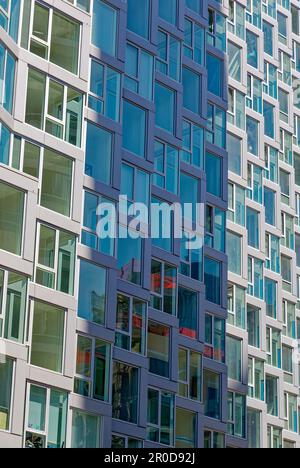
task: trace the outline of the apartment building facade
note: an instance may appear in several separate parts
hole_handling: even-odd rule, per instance
[[[299,295],[300,203],[298,116],[294,78],[300,78],[299,2],[224,2],[200,0],[3,0],[0,4],[0,294],[0,447],[22,447],[205,448],[299,446],[298,425],[299,368],[293,350],[300,328]],[[204,245],[198,250],[187,250],[185,238],[126,238],[127,214],[119,217],[119,239],[101,239],[96,232],[101,217],[96,209],[102,202],[117,207],[120,195],[127,195],[129,208],[134,202],[149,204],[199,203],[203,206],[200,235]]]
[[[0,446],[38,448],[79,447],[151,447],[225,447],[227,426],[227,370],[225,360],[225,339],[227,262],[225,252],[227,189],[226,118],[227,100],[226,67],[226,6],[197,0],[178,1],[162,0],[78,0],[68,1],[4,0],[0,6],[1,139],[0,196],[0,274],[1,282],[0,345]],[[120,195],[127,195],[129,207],[134,202],[149,204],[198,203],[206,207],[208,220],[205,246],[191,251],[181,239],[159,235],[157,239],[125,238],[127,215],[120,216],[118,239],[98,237],[97,227],[101,217],[97,209],[102,202],[117,206]],[[202,209],[201,238],[205,235],[205,213]],[[213,81],[206,77],[213,72]]]

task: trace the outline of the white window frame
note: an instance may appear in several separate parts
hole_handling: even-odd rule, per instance
[[[290,430],[290,424],[291,422],[289,416],[289,401],[290,397],[296,398],[297,401],[297,396],[290,393],[286,391],[284,391],[284,415],[285,429],[290,432],[294,433],[296,432]],[[298,427],[299,423],[298,419],[299,415],[299,409],[296,403],[297,415],[297,425]],[[298,434],[299,430],[299,428],[297,427],[298,431],[296,434]],[[292,424],[294,424],[293,421]]]
[[[266,345],[267,363],[268,365],[277,369],[281,369],[282,367],[282,334],[280,330],[267,326],[266,331],[267,329],[266,338]],[[273,334],[275,333],[279,333],[280,335],[280,363],[277,362],[276,367],[273,363],[273,356],[274,352],[273,345]],[[276,361],[278,361],[277,349],[276,347]],[[269,338],[268,335],[268,331],[269,333]],[[279,364],[281,364],[280,368]],[[269,352],[268,350],[269,347]]]
[[[77,248],[77,240],[76,235],[52,226],[42,222],[38,222],[37,225],[36,248],[35,257],[34,280],[36,283],[37,269],[39,269],[43,271],[54,275],[54,288],[46,288],[49,289],[59,291],[58,284],[60,273],[58,266],[59,266],[59,242],[61,233],[66,233],[74,236],[75,245],[73,263],[73,273],[71,269],[72,276],[70,274],[70,283],[73,285],[73,297],[75,293],[74,291],[75,287],[74,283],[75,275],[75,267]],[[41,226],[56,232],[55,233],[55,237],[54,260],[54,266],[53,268],[39,264],[38,260],[39,256],[40,236]],[[46,286],[41,285],[45,288]],[[67,293],[68,295],[72,295]]]

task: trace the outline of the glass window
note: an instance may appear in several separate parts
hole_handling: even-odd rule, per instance
[[[168,76],[173,79],[177,81],[181,81],[181,43],[178,39],[171,35],[159,29],[158,32],[158,49],[157,51],[158,55],[156,59],[156,70],[163,74]]]
[[[187,8],[191,9],[193,11],[198,14],[201,14],[202,8],[202,0],[185,0],[185,4]]]
[[[207,187],[207,191],[211,194],[217,197],[222,197],[223,176],[222,163],[222,158],[218,156],[208,152],[206,154],[206,167]]]
[[[66,448],[66,432],[68,404],[68,396],[66,392],[60,390],[38,386],[32,384],[28,386],[28,395],[29,393],[27,413],[25,424],[25,448],[43,449],[41,448],[58,449]]]
[[[261,310],[258,308],[249,304],[248,303],[247,310],[248,332],[249,345],[256,348],[260,348],[260,322]]]
[[[127,28],[131,31],[147,39],[149,38],[149,28],[150,6],[150,0],[127,0]]]
[[[259,148],[259,125],[258,121],[255,120],[248,116],[246,120],[247,124],[247,133],[248,149],[249,153],[254,154],[252,155],[258,156]]]
[[[112,417],[115,419],[134,424],[138,424],[138,414],[139,392],[139,373],[138,369],[118,362],[114,362],[113,369],[113,380],[112,413]]]
[[[247,29],[246,33],[247,49],[247,64],[257,69],[258,67],[258,37]]]
[[[208,104],[208,116],[207,131],[206,133],[207,137],[207,141],[221,148],[226,149],[226,112],[222,109],[209,103]]]
[[[241,39],[245,40],[245,8],[237,2],[230,0],[229,5],[229,11],[228,28],[230,32],[234,34]]]
[[[102,401],[109,401],[110,368],[111,350],[110,344],[98,339],[91,338],[86,336],[78,335],[77,342],[76,375],[74,385],[74,393],[87,397]]]
[[[204,57],[205,47],[204,43],[205,39],[205,30],[200,26],[194,22],[189,19],[185,18],[185,26],[184,45],[184,49],[183,47],[185,57],[189,58],[189,59],[193,60],[200,65],[204,65]]]
[[[14,361],[6,356],[0,355],[0,418],[0,430],[4,431],[8,431],[10,428],[11,408],[13,388],[13,379],[14,365]]]
[[[82,449],[91,449],[100,448],[100,440],[101,422],[101,418],[97,416],[81,411],[77,410],[73,410],[72,415],[72,435],[71,448]]]
[[[156,260],[152,260],[151,273],[151,306],[155,309],[160,310],[171,315],[176,315],[177,305],[176,303],[177,299],[177,272],[176,268],[168,264],[160,262]]]
[[[229,392],[228,395],[228,431],[230,435],[241,438],[246,438],[246,396],[236,393]]]
[[[178,292],[178,308],[179,328],[179,333],[192,339],[196,339],[198,334],[197,332],[198,320],[198,297],[197,293],[182,287],[179,287]]]
[[[175,422],[174,420],[175,416],[174,412],[175,406],[175,398],[173,394],[168,393],[149,388],[148,391],[148,415],[147,436],[147,440],[168,446],[172,446],[174,441],[174,426]]]
[[[85,173],[86,175],[95,179],[108,185],[111,179],[112,149],[113,137],[111,133],[88,121],[87,126],[86,152],[85,161]]]
[[[259,236],[260,228],[259,230],[260,224],[260,217],[258,212],[250,208],[247,208],[247,221],[248,241],[248,245],[258,250],[259,250],[260,244],[260,234]]]
[[[176,194],[178,193],[179,162],[179,151],[175,148],[169,145],[163,143],[156,140],[155,142],[154,155],[154,167],[153,184],[169,192]]]
[[[265,401],[265,381],[264,366],[264,362],[254,358],[248,358],[248,394],[250,398],[253,398],[261,401]]]
[[[117,11],[106,3],[101,0],[95,0],[93,3],[94,7],[93,12],[92,41],[93,45],[99,48],[105,53],[112,56],[116,56],[117,40],[117,22],[118,16]]]
[[[246,325],[246,290],[233,284],[229,284],[228,289],[227,298],[228,296],[228,323],[239,328],[245,329]]]
[[[223,52],[226,52],[226,18],[222,14],[215,10],[209,8],[208,12],[209,20],[209,27],[207,33],[207,42],[212,46],[218,49]]]
[[[259,411],[248,408],[247,413],[248,429],[247,433],[248,433],[249,448],[257,449],[261,447],[261,412]]]
[[[76,236],[44,225],[38,224],[37,234],[38,242],[38,251],[36,259],[35,279],[36,283],[49,288],[54,289],[67,294],[73,295],[74,291],[74,276],[75,264],[76,242]]]
[[[206,300],[216,304],[221,305],[221,263],[217,261],[207,257],[206,256],[204,264],[204,269],[206,292]]]
[[[121,80],[121,74],[111,68],[102,64],[95,60],[91,60],[91,68],[90,87],[88,101],[88,107],[98,113],[102,114],[106,117],[118,122],[120,117]]]
[[[274,106],[273,106],[265,101],[264,102],[263,108],[264,118],[264,127],[265,135],[272,139],[276,138],[275,137],[275,123],[274,110]]]
[[[168,88],[156,82],[155,89],[155,94],[156,116],[156,125],[160,128],[170,133],[174,134],[175,130],[175,122],[174,118],[175,116],[175,92]]]
[[[144,98],[152,101],[153,97],[154,60],[153,56],[141,49],[127,42],[126,51],[125,73],[124,88],[136,93]],[[136,19],[136,13],[132,15]],[[137,4],[143,3],[138,0]]]
[[[227,146],[229,157],[228,163],[229,165],[229,170],[234,173],[238,175],[241,175],[242,153],[242,140],[239,138],[229,133],[227,136]]]
[[[264,267],[263,261],[249,256],[248,259],[248,294],[263,300],[264,290],[263,265]]]
[[[225,329],[226,327],[225,320],[215,317],[209,314],[205,314],[205,357],[225,364],[225,336],[226,334]]]
[[[204,371],[204,412],[205,416],[215,419],[221,420],[221,391],[222,387],[221,382],[221,376],[210,371],[206,369]]]
[[[159,16],[164,20],[174,25],[176,25],[177,21],[177,0],[159,0]]]
[[[281,332],[273,328],[267,327],[266,331],[267,353],[267,363],[272,366],[281,369],[282,365],[282,347],[281,343],[282,341]]]
[[[228,375],[230,379],[240,382],[242,381],[242,341],[238,339],[234,338],[230,336],[227,336],[226,344],[227,350],[227,357]]]
[[[227,231],[227,248],[228,262],[229,260],[228,267],[229,271],[237,275],[241,275],[242,271],[242,237],[230,231]]]
[[[226,213],[218,208],[206,204],[206,221],[205,228],[206,232],[205,235],[205,245],[215,249],[222,252],[225,252],[226,223]]]
[[[278,380],[277,378],[270,375],[266,375],[266,393],[267,413],[270,415],[277,417],[278,415]]]
[[[124,100],[123,103],[123,148],[132,153],[145,159],[146,145],[146,127],[147,119],[145,110],[133,104],[128,101]]]
[[[118,263],[119,275],[120,279],[136,284],[141,285],[142,281],[143,257],[143,239],[134,237],[134,233],[120,225],[120,234],[118,240]]]
[[[205,431],[204,434],[204,448],[207,449],[224,449],[225,447],[225,434],[209,431]]]
[[[242,50],[231,42],[228,43],[229,65],[229,76],[235,80],[239,82],[241,82],[242,65],[241,52]]]
[[[148,348],[149,370],[152,373],[169,379],[170,373],[170,330],[169,328],[154,322],[149,321],[148,326]]]
[[[7,50],[1,43],[0,46],[0,107],[2,107],[8,112],[12,115],[14,96],[15,76],[16,60]]]
[[[273,56],[273,29],[274,29],[272,25],[265,21],[263,23],[264,43],[264,52],[271,56]]]
[[[3,29],[9,34],[16,43],[18,42],[18,32],[20,13],[21,4],[19,0],[5,0],[1,2],[0,20],[0,24]]]
[[[179,372],[178,376],[179,384],[179,395],[184,398],[188,398],[193,400],[202,401],[202,357],[200,354],[193,351],[182,348],[179,348],[179,355],[178,362]]]
[[[0,182],[0,249],[4,250],[16,255],[20,256],[22,251],[23,229],[23,220],[24,212],[25,194],[21,191],[7,184]]]
[[[31,353],[30,364],[59,373],[63,373],[63,366],[65,331],[65,310],[41,302],[35,301],[34,303],[34,307],[31,344]]]
[[[183,67],[183,105],[186,109],[199,115],[202,115],[201,108],[201,104],[202,99],[201,92],[201,77],[196,73],[185,67]]]
[[[197,420],[197,414],[181,408],[177,407],[176,410],[176,440],[175,447],[183,449],[191,449],[196,448],[197,430],[196,426]]]
[[[180,270],[180,274],[187,276],[197,281],[202,281],[203,275],[203,248],[197,249],[190,249],[186,242],[190,239],[189,233],[183,232],[183,236],[181,240],[180,253],[181,257]],[[198,235],[195,239],[197,242],[201,240]]]
[[[199,201],[200,180],[182,171],[181,170],[180,177],[180,199],[182,207],[184,218],[195,223],[197,222],[197,205]],[[188,205],[190,205],[190,211]]]
[[[275,319],[277,318],[277,283],[269,278],[265,278],[265,291],[266,311],[268,316]]]
[[[107,274],[106,269],[81,259],[80,264],[79,291],[78,304],[78,316],[83,319],[96,323],[100,325],[105,325],[106,293],[106,286]]]
[[[73,172],[73,161],[59,154],[45,148],[44,154],[42,178],[41,197],[40,205],[65,216],[70,216]]]
[[[266,187],[264,187],[264,199],[265,213],[265,217],[266,223],[275,226],[276,224],[276,193],[270,189]]]
[[[186,120],[183,120],[183,149],[181,153],[181,160],[186,163],[198,167],[203,168],[204,162],[204,129]]]
[[[82,131],[83,101],[83,94],[75,90],[49,78],[44,74],[30,68],[28,72],[26,111],[25,119],[26,123],[46,132],[75,146],[81,147]]]
[[[81,243],[92,249],[96,250],[108,256],[114,256],[115,246],[115,239],[111,232],[111,229],[106,229],[105,217],[115,209],[115,203],[107,199],[90,192],[84,191],[84,203],[83,224],[83,228],[81,234]],[[113,234],[115,234],[114,229]]]
[[[246,111],[245,108],[245,95],[238,91],[233,88],[229,87],[229,92],[228,96],[229,102],[229,107],[228,120],[231,125],[234,125],[243,130],[245,130]]]
[[[35,1],[32,9],[30,4],[25,6],[29,11],[24,12],[23,19],[22,46],[38,56],[59,66],[74,74],[78,74],[78,65],[80,45],[80,23],[77,22],[57,11],[46,7]],[[32,19],[32,30],[31,34],[28,25],[31,15]]]
[[[121,294],[118,294],[117,299],[117,310],[116,329],[115,346],[139,354],[145,355],[146,349],[146,340],[147,332],[146,328],[147,320],[147,304],[141,300]]]
[[[246,211],[245,204],[245,189],[237,185],[229,183],[229,210],[227,214],[229,220],[241,226],[245,226]]]
[[[122,436],[117,434],[113,434],[112,437],[111,448],[116,449],[142,449],[143,447],[143,441],[134,438]]]
[[[214,94],[219,97],[222,97],[223,93],[223,69],[224,65],[222,61],[216,57],[210,54],[207,54],[206,61],[207,70],[209,78],[208,83],[208,91]]]

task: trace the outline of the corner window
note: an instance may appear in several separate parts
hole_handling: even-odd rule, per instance
[[[74,393],[90,398],[107,402],[109,401],[110,368],[111,350],[111,345],[101,340],[81,335],[78,335],[77,340],[76,374],[74,384]]]

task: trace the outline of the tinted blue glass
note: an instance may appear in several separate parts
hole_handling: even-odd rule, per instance
[[[99,0],[94,0],[93,22],[92,33],[92,42],[95,46],[99,48],[104,52],[112,56],[116,55],[117,24],[117,12],[107,4]]]
[[[222,160],[221,158],[210,153],[206,153],[206,167],[207,187],[207,191],[213,195],[218,196],[216,197],[221,197],[222,193]]]
[[[86,158],[85,163],[85,174],[97,180],[106,184],[110,184],[111,174],[112,139],[112,134],[109,132],[89,122],[87,124]]]
[[[259,213],[249,208],[247,208],[247,220],[248,240],[248,245],[256,249],[259,249]]]
[[[185,67],[183,67],[183,88],[184,92],[183,99],[183,104],[185,108],[195,113],[200,114],[201,112],[201,79],[199,75],[193,72]]]
[[[220,306],[221,302],[221,264],[218,262],[210,258],[205,258],[204,267],[204,271],[206,291],[206,300],[207,300]]]
[[[127,150],[141,157],[145,158],[146,127],[146,111],[141,108],[136,106],[128,101],[124,101],[123,112],[123,147]]]
[[[264,41],[264,50],[268,55],[273,56],[273,26],[266,22],[263,23]]]
[[[247,53],[248,51],[247,61],[249,65],[255,68],[258,68],[258,54],[257,50],[258,46],[258,39],[256,35],[247,30],[247,35],[246,33],[247,41]]]
[[[159,16],[166,21],[174,25],[176,25],[177,21],[177,0],[159,0]]]
[[[12,0],[11,5],[10,21],[9,32],[10,36],[12,37],[15,42],[17,42],[18,38],[19,16],[20,18],[20,7],[21,3],[20,0]]]
[[[219,59],[211,54],[207,54],[207,60],[208,82],[208,91],[220,97],[222,96],[223,71],[223,62]]]
[[[156,82],[155,91],[156,117],[156,125],[170,133],[174,134],[174,121],[175,99],[175,93],[171,90],[157,83]]]
[[[127,28],[133,32],[147,39],[148,39],[149,35],[149,0],[127,0],[128,7],[127,22]]]
[[[270,138],[274,139],[275,135],[274,120],[274,106],[273,106],[265,101],[264,102],[264,107],[263,111],[264,115],[264,121],[265,135],[269,137]]]
[[[264,192],[264,197],[265,215],[266,223],[271,225],[275,225],[275,192],[265,187]]]
[[[257,121],[249,117],[247,117],[247,131],[248,147],[248,151],[256,156],[258,155],[258,129],[259,129],[258,125],[259,125]]]
[[[201,14],[201,4],[202,0],[185,0],[185,3],[187,7],[199,14]]]
[[[11,135],[9,131],[5,126],[0,123],[0,162],[4,164],[8,165],[9,161],[10,140]]]

